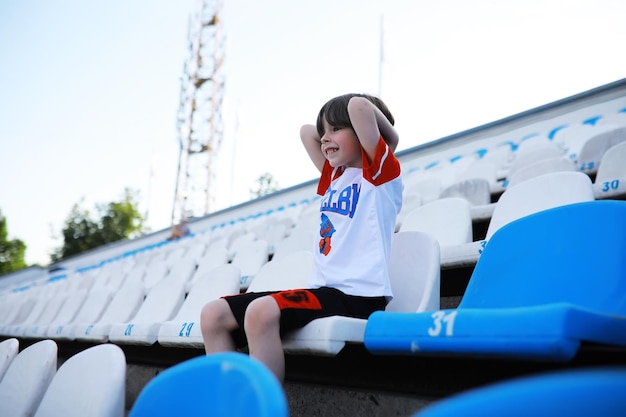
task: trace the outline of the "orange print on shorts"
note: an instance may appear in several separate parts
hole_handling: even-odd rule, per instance
[[[299,290],[292,290],[282,291],[271,295],[276,301],[281,310],[289,308],[303,309],[320,310],[322,305],[314,294],[307,290],[297,289]]]

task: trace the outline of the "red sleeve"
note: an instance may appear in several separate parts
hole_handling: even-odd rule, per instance
[[[373,161],[369,163],[367,156],[364,150],[362,148],[363,174],[365,179],[375,185],[380,185],[390,181],[400,176],[401,170],[400,164],[392,151],[381,136],[379,140]]]

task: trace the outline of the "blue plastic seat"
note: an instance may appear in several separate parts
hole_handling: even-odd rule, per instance
[[[579,203],[558,207],[527,216],[505,225],[492,236],[474,270],[459,308],[418,313],[375,312],[368,320],[364,340],[365,347],[372,353],[381,354],[391,353],[499,357],[554,361],[569,361],[576,355],[582,343],[587,342],[626,347],[626,214],[626,202],[605,200]]]
[[[616,417],[626,415],[626,367],[606,368],[594,368],[567,370],[517,378],[470,390],[436,402],[413,415],[413,417],[445,417],[468,416],[494,417],[498,416],[517,417],[551,417],[556,416],[579,417]]]
[[[143,388],[131,409],[128,417],[143,417],[174,416],[197,417],[224,416],[235,417],[287,417],[289,414],[286,397],[281,385],[268,368],[255,359],[245,354],[236,352],[227,352],[202,356],[187,360],[166,370],[155,377]]]

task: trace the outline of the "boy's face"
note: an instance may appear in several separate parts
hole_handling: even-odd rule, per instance
[[[351,167],[362,167],[362,154],[359,140],[354,131],[350,127],[332,126],[324,119],[324,134],[321,138],[321,150],[325,157],[333,168],[342,166]]]

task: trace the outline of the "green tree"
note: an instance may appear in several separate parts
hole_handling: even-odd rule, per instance
[[[62,232],[64,244],[52,254],[52,261],[56,262],[106,244],[125,239],[137,237],[144,232],[144,219],[138,208],[138,193],[126,188],[122,201],[105,204],[96,204],[98,219],[92,219],[89,210],[82,209],[78,203],[73,206],[71,211],[67,218]]]
[[[260,176],[256,181],[255,187],[250,190],[250,194],[251,198],[257,198],[280,190],[280,187],[278,183],[270,173],[266,172]]]
[[[18,239],[8,240],[8,230],[7,221],[0,210],[0,276],[26,268],[26,264],[24,258],[26,247],[23,241]]]

